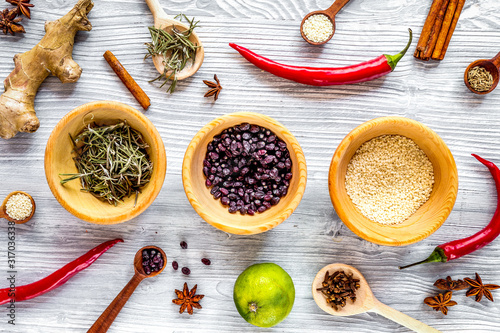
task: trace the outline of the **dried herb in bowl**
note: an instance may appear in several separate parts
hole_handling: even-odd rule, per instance
[[[135,194],[136,200],[141,188],[149,183],[153,167],[146,150],[149,146],[145,141],[141,133],[130,127],[125,120],[117,124],[108,126],[89,125],[74,138],[69,134],[74,147],[73,151],[76,155],[73,159],[78,170],[77,174],[59,174],[68,177],[60,181],[63,185],[71,180],[80,179],[82,186],[82,191],[88,192],[103,201],[116,205],[125,198]]]

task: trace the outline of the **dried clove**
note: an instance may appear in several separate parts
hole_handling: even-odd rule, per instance
[[[322,288],[317,288],[317,290],[322,292],[326,299],[327,303],[331,305],[333,309],[337,311],[341,308],[345,306],[348,298],[354,303],[356,299],[356,290],[360,288],[359,279],[353,278],[353,274],[351,273],[346,274],[343,270],[338,270],[331,275],[328,271],[325,273],[325,277],[322,283]]]

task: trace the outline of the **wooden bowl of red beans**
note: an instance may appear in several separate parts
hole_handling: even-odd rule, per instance
[[[196,211],[206,222],[219,229],[232,234],[254,234],[264,232],[277,226],[290,216],[297,207],[305,190],[307,172],[304,154],[297,140],[282,124],[271,118],[262,114],[247,112],[239,112],[222,116],[210,122],[197,133],[187,148],[184,159],[182,176],[185,192],[191,204]]]

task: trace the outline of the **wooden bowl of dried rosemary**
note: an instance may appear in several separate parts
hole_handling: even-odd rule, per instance
[[[116,224],[132,219],[146,210],[160,192],[166,174],[166,156],[163,141],[153,124],[141,113],[128,105],[111,101],[98,101],[79,106],[63,117],[56,126],[50,136],[46,147],[44,164],[47,181],[54,196],[65,209],[80,219],[97,224]]]
[[[210,122],[195,135],[188,147],[184,157],[182,175],[184,189],[189,201],[195,210],[206,222],[219,229],[232,234],[255,234],[267,231],[277,226],[290,216],[299,204],[305,191],[307,172],[305,157],[297,140],[287,128],[277,121],[263,114],[248,112],[238,112],[219,117]],[[212,175],[206,176],[207,157],[220,148],[210,148],[221,135],[229,138],[223,131],[234,131],[236,139],[227,149],[231,154],[219,152],[216,157],[221,159],[220,172],[216,170],[217,176]],[[276,160],[275,156],[288,159],[284,162],[290,166],[287,172],[283,172],[287,167]],[[241,136],[242,141],[236,142]],[[217,165],[212,162],[213,168]]]

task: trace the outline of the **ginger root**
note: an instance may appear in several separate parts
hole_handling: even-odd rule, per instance
[[[45,23],[45,35],[33,49],[22,54],[16,54],[14,58],[15,68],[4,81],[5,92],[0,96],[0,137],[7,139],[11,138],[19,132],[26,132],[33,133],[39,128],[40,124],[35,112],[34,103],[37,90],[46,77],[52,74],[60,79],[62,83],[75,82],[80,78],[82,71],[81,67],[72,59],[74,40],[77,31],[90,31],[92,27],[87,15],[93,7],[93,2],[89,0],[79,0],[77,4],[64,16],[58,20]]]

